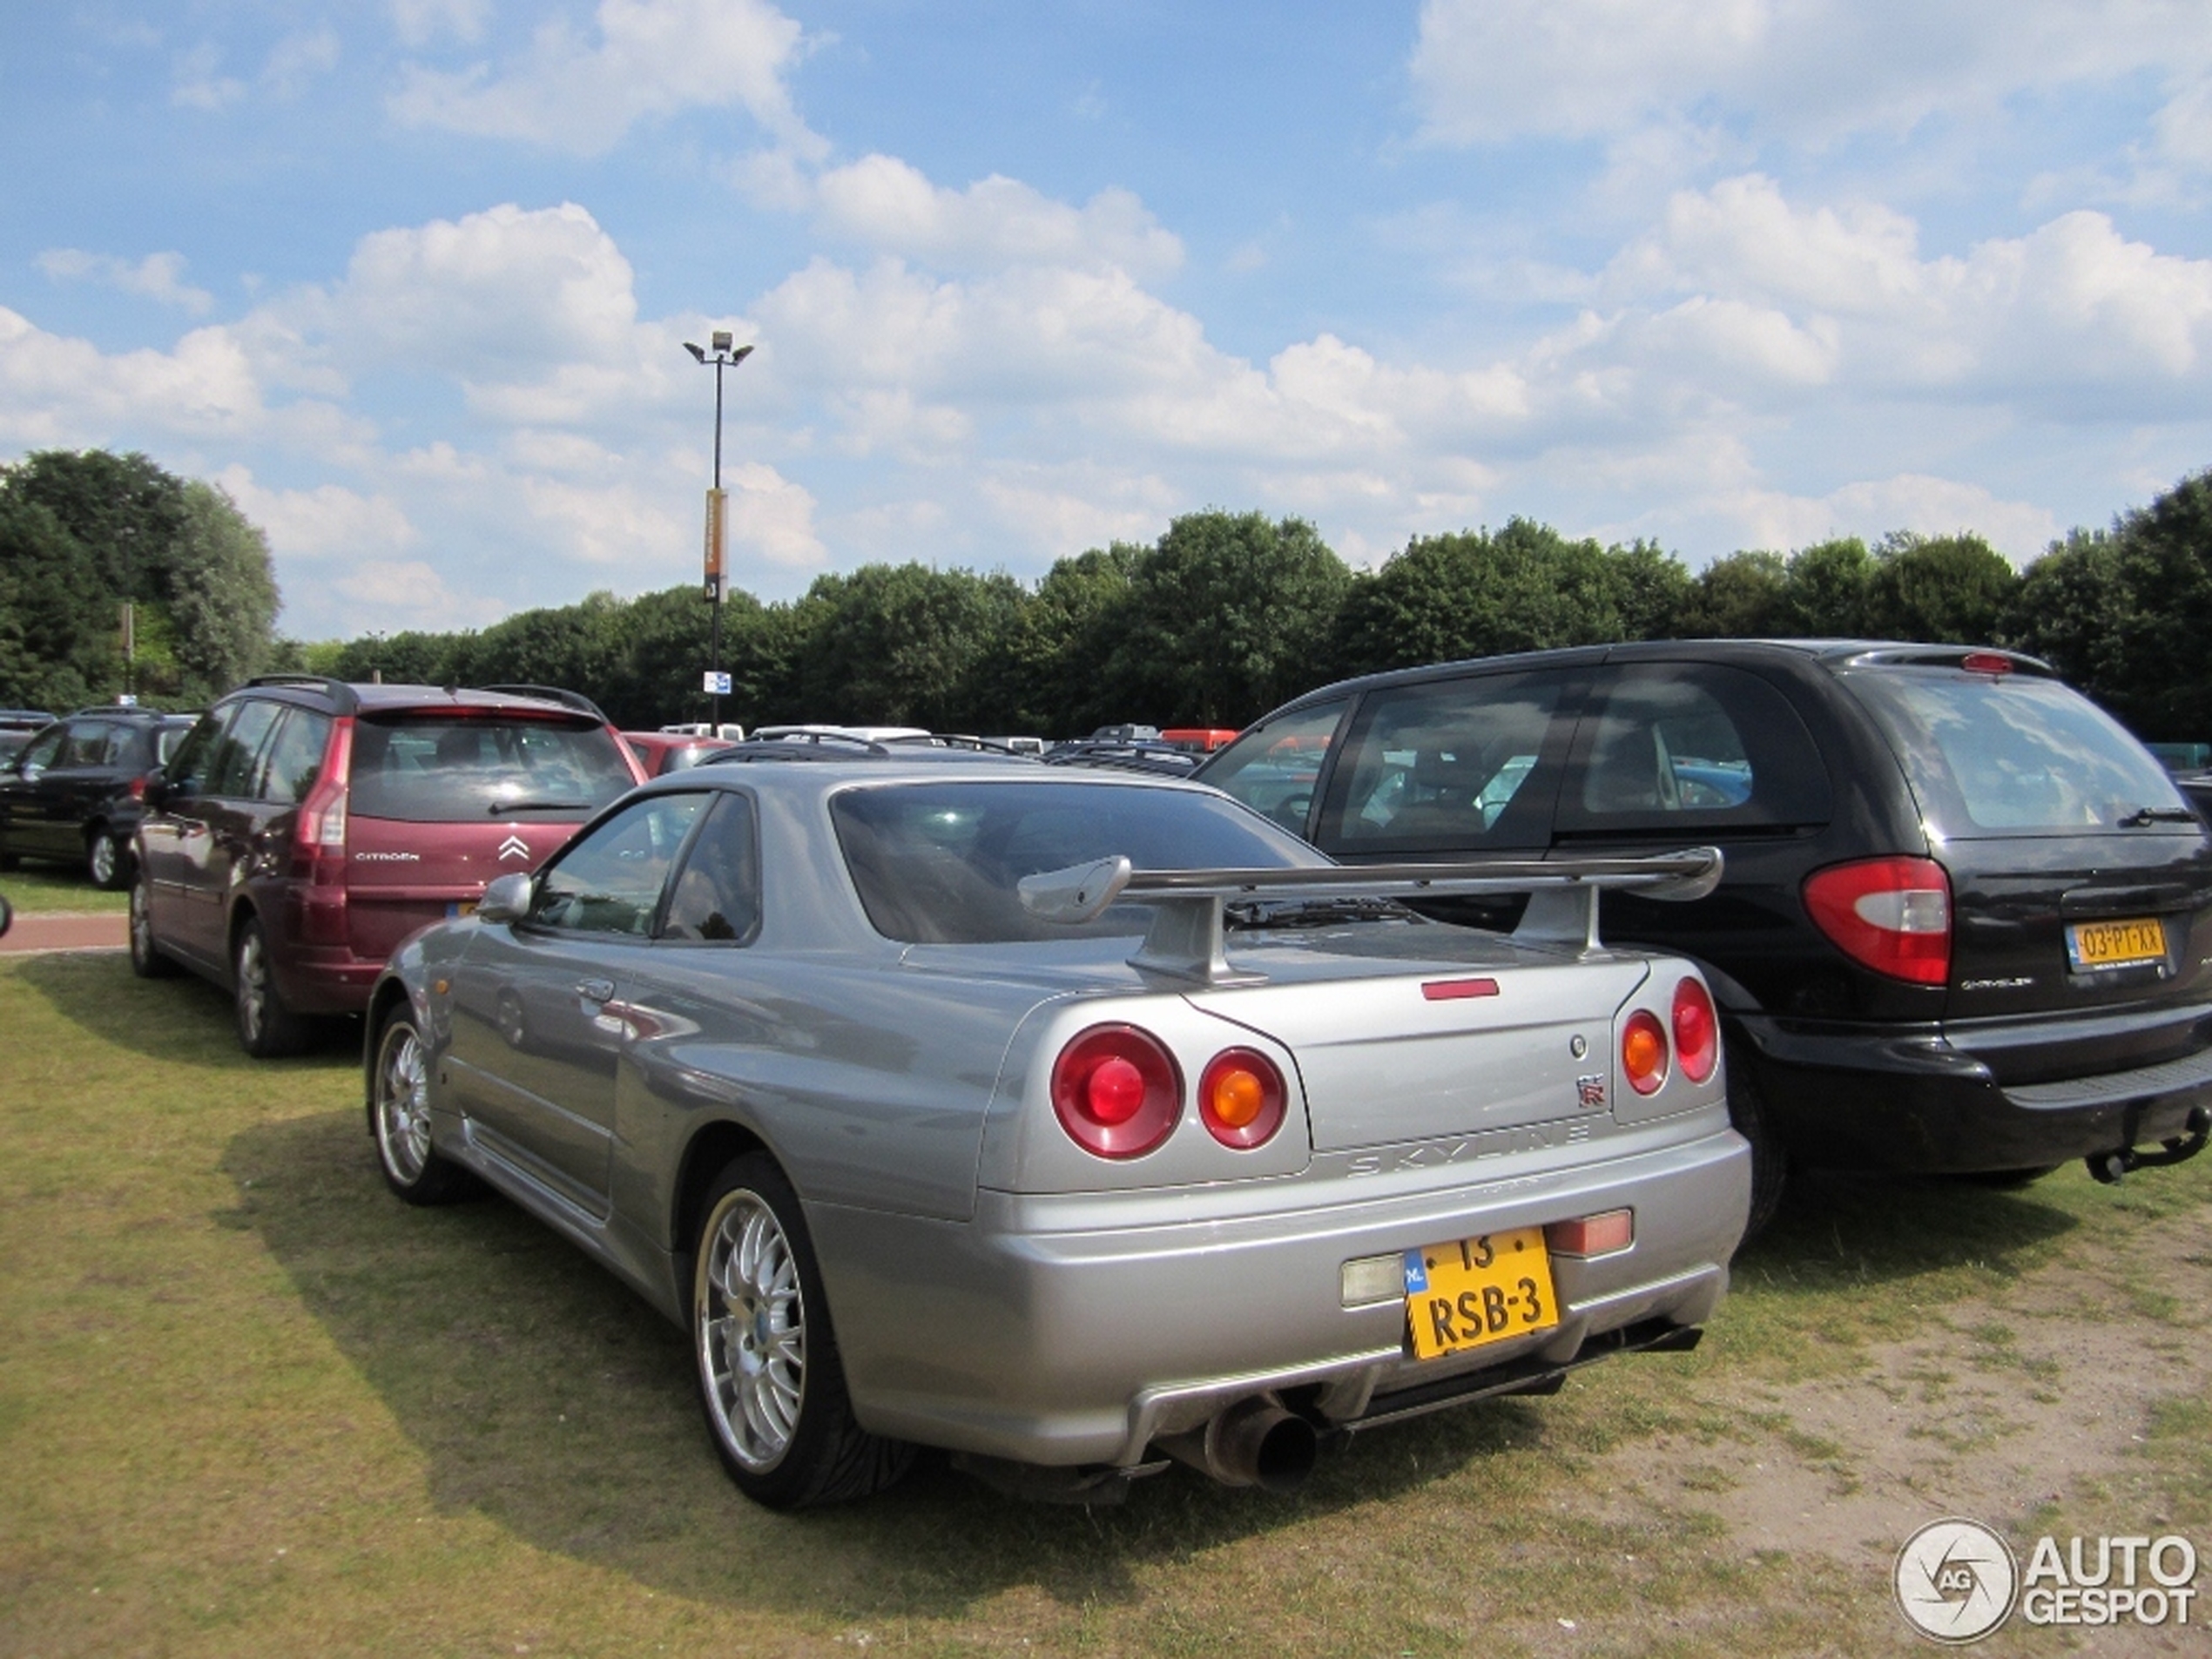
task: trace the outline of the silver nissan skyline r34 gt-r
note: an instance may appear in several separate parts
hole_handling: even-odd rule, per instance
[[[476,911],[408,939],[374,990],[367,1045],[368,1116],[385,1177],[402,1199],[439,1204],[489,1184],[577,1244],[693,1335],[699,1392],[718,1453],[745,1493],[779,1507],[858,1496],[894,1480],[922,1444],[1006,1491],[1108,1502],[1175,1457],[1228,1484],[1292,1487],[1332,1438],[1468,1399],[1553,1391],[1568,1369],[1618,1352],[1690,1347],[1723,1296],[1750,1198],[1747,1146],[1730,1128],[1712,998],[1689,962],[1599,941],[1595,897],[1606,887],[1695,900],[1717,880],[1720,855],[1343,868],[1223,794],[1174,779],[887,752],[846,763],[708,765],[645,785],[586,825],[539,873],[495,880]],[[1526,918],[1510,935],[1422,920],[1400,899],[1527,890]]]

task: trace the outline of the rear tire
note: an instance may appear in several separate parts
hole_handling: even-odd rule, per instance
[[[1752,1181],[1750,1209],[1743,1242],[1749,1243],[1770,1225],[1779,1211],[1789,1179],[1790,1162],[1742,1060],[1742,1045],[1731,1044],[1726,1055],[1728,1104],[1732,1125],[1750,1145]]]
[[[179,965],[159,950],[152,934],[150,914],[150,883],[142,877],[134,881],[131,888],[128,934],[131,964],[136,976],[145,979],[172,978],[180,972]]]
[[[86,833],[85,871],[96,887],[107,891],[118,890],[129,884],[131,875],[129,854],[104,824],[95,824]]]
[[[797,1196],[772,1158],[753,1152],[729,1163],[710,1189],[695,1245],[691,1324],[698,1393],[718,1455],[741,1492],[767,1507],[786,1509],[864,1497],[894,1482],[914,1461],[914,1447],[870,1434],[854,1420],[820,1277]]]
[[[388,1011],[380,1027],[372,1078],[371,1120],[380,1166],[388,1185],[403,1202],[420,1206],[446,1205],[474,1196],[479,1189],[475,1177],[435,1151],[431,1139],[428,1051],[411,1008],[403,1001]]]
[[[248,917],[239,929],[233,954],[235,1027],[242,1048],[250,1055],[260,1060],[296,1055],[307,1047],[311,1033],[307,1021],[285,1007],[276,987],[265,933],[257,918]]]

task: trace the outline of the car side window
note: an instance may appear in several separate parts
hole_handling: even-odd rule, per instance
[[[239,705],[209,760],[205,793],[222,799],[251,799],[260,750],[281,708],[274,703],[255,699]]]
[[[760,913],[759,860],[752,801],[741,793],[722,793],[693,840],[671,891],[661,936],[665,939],[745,943],[757,932]]]
[[[568,931],[647,936],[651,931],[664,887],[686,837],[709,801],[703,792],[651,796],[618,813],[566,849],[536,882],[528,921],[538,926]]]
[[[286,711],[262,761],[256,798],[277,804],[293,804],[302,799],[315,783],[322,764],[331,725],[329,718],[314,711],[294,707]]]
[[[1304,836],[1318,778],[1349,700],[1339,698],[1293,712],[1246,732],[1207,764],[1201,780],[1229,794],[1295,834]]]
[[[1613,668],[1600,675],[1582,725],[1558,816],[1561,831],[1615,829],[1804,824],[1825,820],[1829,810],[1830,786],[1810,733],[1781,692],[1752,673],[1715,664],[1642,664]]]
[[[204,792],[211,765],[223,728],[236,706],[211,711],[194,725],[178,745],[165,770],[165,778],[172,793],[183,795]]]
[[[17,770],[26,775],[54,766],[68,732],[65,727],[56,726],[43,733],[24,748],[17,763]]]
[[[91,768],[107,764],[116,732],[112,724],[100,721],[76,721],[70,723],[59,757],[53,764],[59,769]]]
[[[1564,736],[1559,715],[1568,682],[1566,670],[1535,670],[1412,684],[1371,693],[1352,725],[1322,819],[1322,846],[1350,852],[1471,850],[1536,847],[1547,844]]]

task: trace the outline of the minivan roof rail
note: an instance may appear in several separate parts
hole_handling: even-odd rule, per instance
[[[350,713],[357,710],[359,699],[352,685],[334,678],[300,671],[291,671],[253,676],[245,683],[247,687],[275,687],[290,686],[321,691],[334,698],[341,712]]]
[[[591,716],[604,723],[607,723],[607,717],[598,705],[583,693],[566,689],[533,684],[503,683],[482,685],[474,689],[497,694],[525,697],[554,702]]]

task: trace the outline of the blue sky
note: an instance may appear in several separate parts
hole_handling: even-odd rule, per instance
[[[734,581],[768,598],[793,596],[820,572],[908,557],[1033,576],[1087,545],[1157,537],[1175,514],[1211,505],[1304,516],[1352,563],[1373,564],[1409,537],[1528,516],[1608,540],[1653,537],[1695,566],[1741,547],[1794,548],[1833,534],[1978,529],[2019,561],[2212,463],[2212,22],[2200,0],[1438,0],[1401,4],[921,3],[916,0],[354,1],[70,0],[12,9],[0,57],[0,460],[54,446],[131,448],[224,486],[270,535],[293,635],[483,624],[518,608],[694,580],[713,389],[681,347],[724,325],[759,349],[727,383]]]

